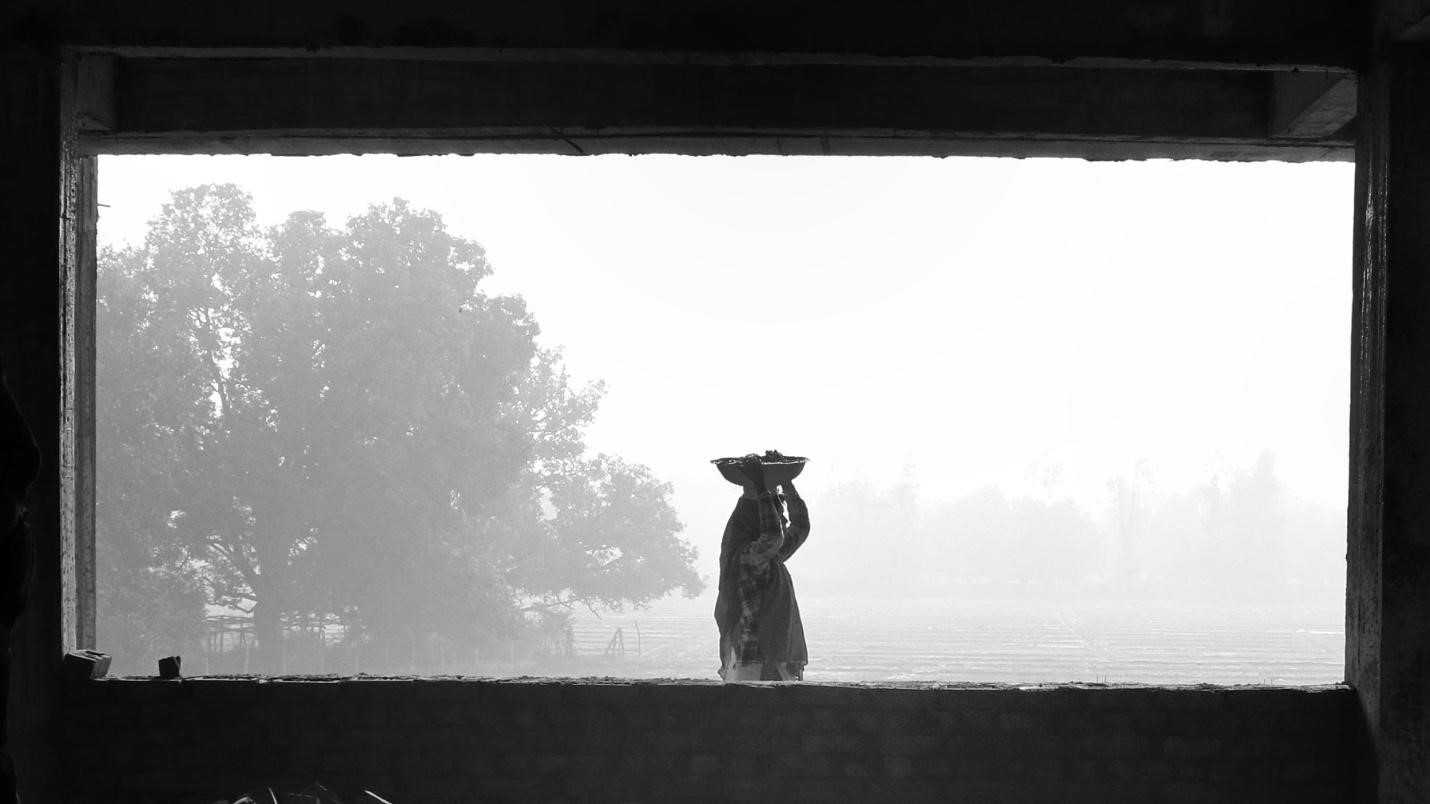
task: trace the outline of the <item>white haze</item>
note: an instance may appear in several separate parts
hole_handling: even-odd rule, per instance
[[[1317,514],[1321,536],[1290,548],[1311,555],[1321,579],[1306,605],[1339,607],[1343,588],[1323,583],[1342,566],[1347,450],[1352,166],[1345,164],[1094,163],[1048,159],[565,157],[547,156],[274,158],[273,157],[106,157],[101,160],[101,243],[137,242],[173,188],[234,181],[253,193],[260,220],[274,224],[295,209],[321,209],[333,223],[397,196],[442,213],[450,230],[483,244],[495,270],[485,290],[524,295],[548,345],[562,347],[575,380],[605,380],[608,390],[587,445],[647,465],[673,485],[686,536],[701,548],[701,572],[713,580],[719,537],[735,491],[708,464],[711,458],[773,448],[812,458],[801,484],[806,498],[830,501],[857,483],[876,492],[911,483],[918,521],[900,532],[882,510],[824,525],[841,533],[837,549],[819,550],[820,521],[793,574],[802,594],[837,595],[864,547],[897,553],[905,566],[959,562],[932,538],[907,536],[977,490],[997,486],[1006,497],[1072,502],[1094,522],[1103,553],[1086,574],[1114,583],[1119,549],[1110,521],[1111,483],[1122,477],[1148,499],[1170,500],[1210,480],[1249,476],[1267,453],[1290,506]]]

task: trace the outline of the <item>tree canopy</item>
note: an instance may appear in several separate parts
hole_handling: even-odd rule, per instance
[[[295,212],[273,228],[259,226],[250,196],[233,184],[177,190],[151,225],[144,244],[101,255],[99,303],[99,540],[101,547],[101,646],[146,659],[200,633],[205,609],[250,612],[258,641],[257,670],[280,669],[284,628],[307,617],[338,621],[348,642],[390,642],[411,650],[436,638],[459,649],[561,623],[567,606],[642,604],[679,589],[692,596],[704,587],[670,500],[671,488],[642,466],[606,454],[589,455],[582,439],[604,392],[600,383],[575,388],[557,350],[538,343],[539,327],[520,296],[488,295],[480,287],[492,269],[480,244],[451,234],[438,214],[395,199],[333,228],[319,212]]]

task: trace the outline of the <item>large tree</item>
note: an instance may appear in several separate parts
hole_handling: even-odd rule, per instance
[[[207,419],[206,380],[194,370],[200,363],[193,357],[190,340],[170,337],[181,322],[164,319],[175,314],[136,274],[143,268],[137,261],[106,252],[98,302],[99,334],[97,416],[99,422],[97,502],[98,623],[104,644],[125,646],[115,657],[115,673],[152,672],[157,657],[189,652],[202,636],[206,597],[199,564],[193,560],[171,514],[181,508],[181,485],[189,473],[190,440]]]
[[[269,231],[257,226],[250,197],[232,184],[176,191],[141,246],[108,256],[101,267],[106,294],[102,339],[155,344],[169,355],[142,368],[173,396],[161,410],[116,399],[100,426],[109,449],[141,451],[146,427],[171,434],[174,473],[159,484],[172,491],[144,515],[185,547],[187,566],[205,574],[212,602],[251,611],[261,650],[259,668],[275,670],[285,617],[337,615],[353,634],[411,643],[435,635],[469,646],[493,634],[515,635],[537,615],[579,603],[642,603],[676,589],[697,593],[701,585],[668,498],[670,489],[643,468],[609,456],[587,456],[581,433],[597,411],[602,386],[572,387],[557,351],[538,346],[539,328],[520,297],[483,294],[479,285],[492,270],[480,245],[448,233],[440,216],[395,200],[332,229],[320,214],[300,211]],[[133,497],[154,497],[153,479],[135,478]],[[123,505],[99,513],[108,522],[121,522]],[[134,349],[115,348],[100,359],[120,361]],[[123,475],[102,480],[124,486]]]

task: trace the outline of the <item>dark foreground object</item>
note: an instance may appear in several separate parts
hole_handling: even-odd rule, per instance
[[[68,652],[62,659],[61,672],[64,678],[68,680],[79,680],[98,679],[106,676],[111,663],[111,657],[107,654],[100,652],[86,649]]]
[[[394,804],[388,800],[370,791],[363,791],[357,798],[346,800],[339,797],[322,784],[315,782],[297,793],[279,792],[271,787],[265,788],[258,792],[246,794],[232,801],[221,800],[213,804],[346,804],[350,801],[356,804]]]

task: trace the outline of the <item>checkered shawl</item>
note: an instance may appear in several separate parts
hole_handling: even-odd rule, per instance
[[[732,640],[736,664],[761,664],[766,660],[761,655],[758,628],[759,615],[775,562],[782,562],[795,552],[809,535],[808,509],[800,497],[764,493],[758,498],[759,512],[759,538],[742,548],[738,557],[737,593],[741,614]],[[782,510],[786,508],[790,514],[787,522]]]

